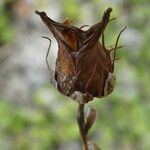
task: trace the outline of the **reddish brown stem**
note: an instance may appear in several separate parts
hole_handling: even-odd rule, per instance
[[[77,114],[77,123],[78,121],[79,130],[81,135],[83,146],[83,150],[88,150],[87,135],[87,133],[85,129],[85,125],[84,114],[84,105],[86,104],[79,104]]]

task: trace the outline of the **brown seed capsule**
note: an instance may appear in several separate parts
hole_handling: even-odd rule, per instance
[[[56,39],[58,43],[58,53],[56,62],[55,75],[55,79],[57,83],[57,87],[59,91],[61,91],[65,95],[71,97],[81,104],[90,101],[95,97],[102,97],[107,95],[111,93],[115,86],[115,77],[113,74],[114,69],[115,53],[116,49],[121,47],[117,47],[117,45],[120,35],[123,30],[120,33],[118,37],[114,48],[110,50],[106,48],[105,49],[103,31],[104,33],[105,28],[110,21],[110,14],[113,9],[109,8],[104,12],[102,21],[92,26],[86,31],[82,30],[82,28],[78,28],[70,25],[71,21],[66,20],[62,23],[55,22],[47,16],[45,12],[41,12],[35,11],[35,13],[39,15],[44,23],[45,23],[52,33]],[[102,43],[100,43],[99,39],[102,35]],[[113,58],[111,58],[111,54],[113,51]]]

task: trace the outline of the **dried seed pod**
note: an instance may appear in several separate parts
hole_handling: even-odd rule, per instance
[[[114,70],[115,52],[117,48],[117,44],[121,33],[121,31],[118,37],[114,48],[110,50],[106,48],[105,49],[103,31],[104,33],[105,28],[110,21],[110,14],[112,10],[110,7],[104,13],[101,21],[98,23],[92,26],[86,31],[82,30],[82,28],[78,28],[71,25],[71,21],[66,20],[62,23],[55,22],[47,16],[45,12],[41,12],[35,11],[35,13],[39,15],[43,21],[50,30],[56,39],[58,43],[58,54],[56,62],[55,79],[57,83],[57,87],[59,91],[60,91],[65,95],[71,97],[79,103],[82,104],[92,100],[95,97],[102,97],[107,95],[111,93],[115,86],[115,77],[113,74]],[[99,38],[102,36],[102,43],[100,43]],[[111,58],[111,53],[114,53],[113,58]]]

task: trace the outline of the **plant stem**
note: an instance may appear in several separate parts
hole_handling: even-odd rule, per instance
[[[80,133],[81,135],[83,146],[83,150],[88,150],[87,137],[87,132],[85,131],[85,127],[84,112],[84,105],[86,104],[79,104],[78,107],[77,116],[77,120],[79,128]]]

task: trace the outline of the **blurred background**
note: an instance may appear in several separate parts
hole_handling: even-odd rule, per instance
[[[41,0],[1,0],[0,3],[0,150],[81,150],[80,137],[76,121],[76,116],[77,104],[72,100],[60,94],[50,83],[50,76],[45,61],[45,55],[50,41],[41,38],[41,36],[46,36],[52,38],[52,45],[49,59],[52,69],[54,70],[55,59],[57,54],[57,44],[50,32],[40,19],[34,12],[36,10],[45,11],[49,17],[61,23],[66,18],[70,18],[74,20],[73,24],[79,27],[85,24],[92,25],[100,21],[104,11],[108,7],[112,7],[113,11],[111,17],[117,17],[117,19],[109,24],[105,32],[106,46],[114,46],[118,34],[126,25],[127,28],[122,35],[120,41],[120,45],[125,45],[125,47],[117,51],[117,55],[121,58],[116,62],[115,72],[117,79],[117,84],[114,92],[108,97],[100,99],[95,99],[89,105],[96,107],[98,114],[96,120],[90,132],[89,139],[96,142],[103,150],[149,150],[150,148],[150,73],[150,48],[149,44],[150,38],[150,14],[149,12],[150,4],[149,0]]]

